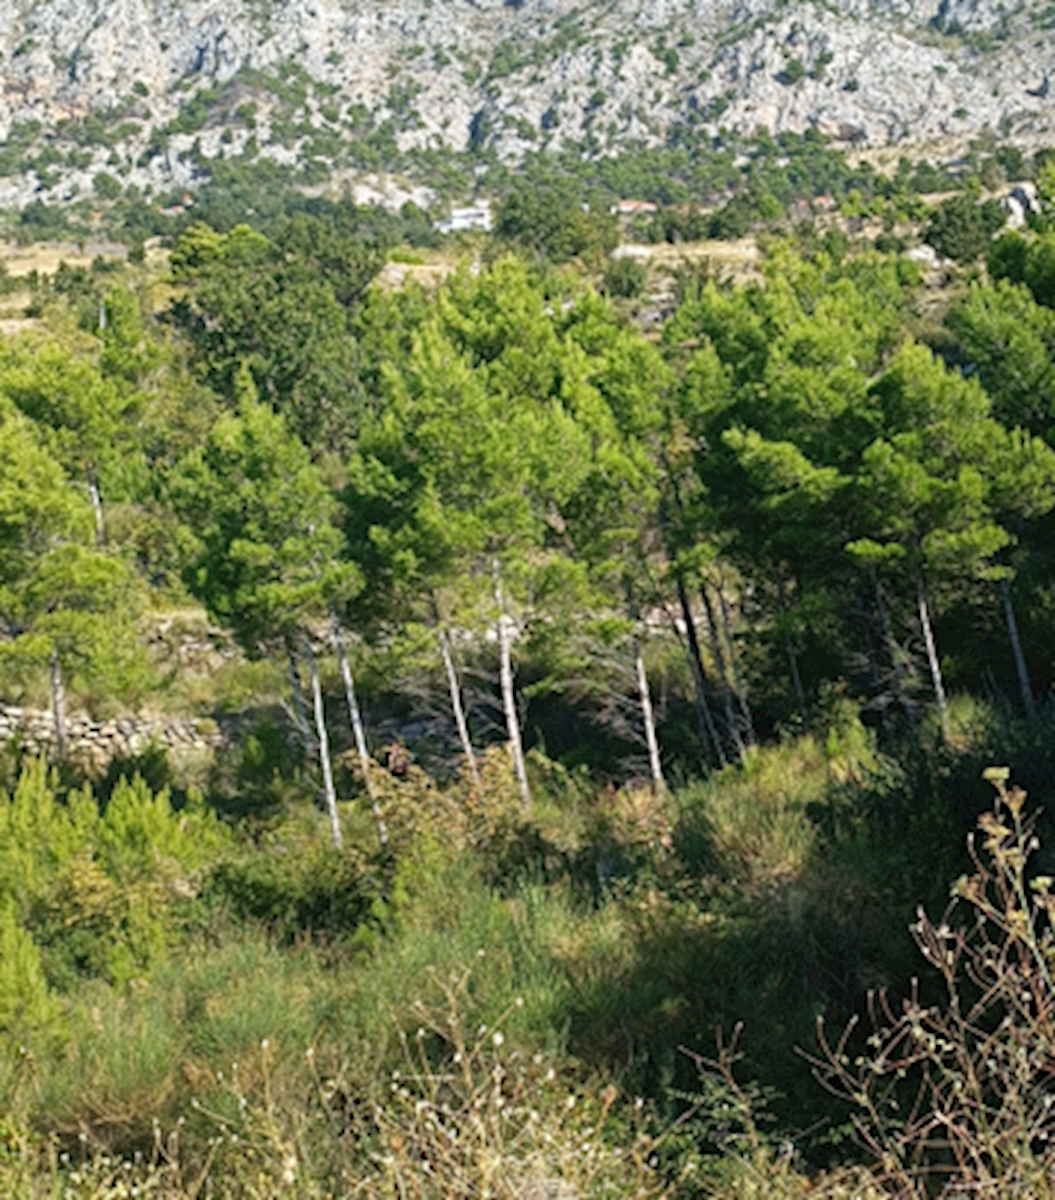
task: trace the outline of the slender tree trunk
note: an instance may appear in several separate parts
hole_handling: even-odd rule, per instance
[[[734,714],[730,687],[713,607],[706,584],[701,580],[700,593],[707,619],[709,635],[721,686],[723,702],[728,730],[736,748],[738,758],[742,761],[746,753],[738,719]]]
[[[345,649],[338,619],[334,616],[332,620],[332,640],[338,656],[344,686],[350,721],[359,759],[363,779],[381,846],[385,847],[389,841],[387,827],[371,776],[371,762],[366,741],[365,730],[354,686],[354,679]]]
[[[735,646],[731,634],[731,620],[721,578],[716,589],[719,599],[719,610],[721,615],[722,627],[726,644],[739,706],[744,722],[744,726],[748,744],[755,745],[756,739],[751,712],[747,698],[746,690],[740,670]]]
[[[804,728],[809,728],[809,712],[798,664],[798,658],[793,641],[789,633],[785,633],[784,640],[792,681]],[[778,599],[782,615],[786,615],[787,611],[785,585],[783,577],[778,577]]]
[[[472,743],[462,701],[460,686],[451,650],[449,638],[445,629],[441,625],[438,630],[438,639],[448,684],[452,708],[459,737],[472,782],[477,787],[481,786],[475,752]]]
[[[516,704],[511,656],[512,621],[506,610],[499,565],[496,559],[493,566],[494,576],[494,598],[497,610],[497,630],[500,660],[500,684],[510,750],[513,760],[514,771],[523,805],[527,810],[532,805]]]
[[[868,607],[866,598],[862,597],[861,601],[863,617],[862,629],[864,641],[865,654],[869,667],[873,691],[884,737],[889,738],[893,732],[887,705],[885,698],[886,694],[879,658],[879,647],[876,640],[873,619]]]
[[[50,669],[56,757],[61,760],[65,760],[68,753],[68,743],[64,687],[60,657],[57,649],[53,648],[50,658]]]
[[[295,720],[305,754],[309,757],[314,757],[317,752],[316,740],[309,723],[295,650],[291,643],[287,643],[287,650]]]
[[[708,741],[713,745],[720,766],[724,768],[728,763],[706,696],[706,677],[696,628],[684,582],[679,576],[677,580],[678,597],[686,632],[687,652],[693,677],[697,714],[701,730],[701,737],[706,755]]]
[[[809,713],[805,694],[802,683],[798,665],[797,656],[790,636],[785,635],[785,646],[792,680],[801,717],[805,728],[809,728]]]
[[[922,571],[917,569],[916,576],[918,609],[920,622],[923,633],[928,663],[935,695],[938,705],[943,737],[948,741],[950,734],[948,707],[940,665],[930,620]]]
[[[690,664],[693,675],[698,721],[701,728],[701,740],[705,749],[708,737],[713,745],[720,767],[728,767],[728,760],[706,696],[706,672],[704,668],[697,630],[683,577],[679,575],[677,579],[678,596],[686,631]],[[684,509],[677,477],[664,453],[661,460],[671,487],[674,504],[680,521],[684,522]],[[659,507],[660,523],[668,537],[668,556],[670,552],[669,537],[671,529],[665,502],[661,499]]]
[[[98,545],[105,545],[107,540],[102,502],[97,482],[93,475],[89,473],[87,485],[93,511],[95,525],[96,541]]]
[[[324,798],[331,825],[332,842],[335,848],[342,849],[343,839],[337,807],[335,790],[320,680],[316,660],[307,635],[303,637],[306,659],[309,666],[314,713],[320,761],[323,776]]]
[[[660,797],[665,791],[665,781],[663,775],[652,700],[642,651],[641,640],[635,628],[633,644],[636,677],[648,751],[651,777],[655,794]],[[639,618],[631,584],[628,580],[626,587],[628,608],[631,620],[637,625]]]
[[[876,570],[873,566],[871,570],[875,598],[883,635],[894,671],[895,683],[898,700],[909,721],[914,723],[915,713],[911,698],[908,693],[905,677],[903,656],[894,636],[889,613],[885,603]]]
[[[1013,605],[1009,581],[1004,577],[1000,582],[1005,611],[1006,621],[1014,655],[1024,708],[1030,721],[1034,720],[1036,716],[1035,704],[1025,660],[1021,644],[1017,622]]]

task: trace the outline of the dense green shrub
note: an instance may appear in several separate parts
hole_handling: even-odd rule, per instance
[[[230,846],[230,836],[196,795],[180,813],[173,810],[167,792],[152,793],[140,779],[118,782],[104,808],[97,803],[88,787],[61,795],[44,762],[27,762],[12,796],[0,796],[0,896],[11,918],[33,937],[50,980],[60,986],[71,986],[78,975],[95,975],[114,980],[127,980],[161,958],[176,933],[179,899],[195,895],[200,884],[200,872]]]
[[[980,204],[966,194],[944,201],[935,212],[925,230],[925,240],[941,254],[960,263],[970,263],[985,254],[994,233],[1004,225],[1007,215],[998,201],[988,200]]]
[[[632,298],[640,296],[644,291],[647,281],[647,271],[643,264],[632,258],[624,257],[612,260],[605,271],[604,280],[605,291],[611,296],[623,298]]]

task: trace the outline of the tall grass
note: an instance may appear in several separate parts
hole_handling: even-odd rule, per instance
[[[881,1182],[829,1177],[822,1193],[804,1168],[805,1155],[830,1156],[844,1116],[806,1073],[795,1046],[811,1050],[817,1016],[836,1026],[860,1007],[870,987],[897,986],[910,970],[907,899],[935,857],[955,863],[956,797],[994,738],[1014,733],[1014,756],[1039,769],[1047,760],[1044,728],[1017,731],[986,709],[964,715],[952,748],[921,741],[897,762],[880,757],[857,719],[844,714],[824,733],[753,751],[744,765],[657,797],[650,790],[598,789],[535,758],[536,811],[523,814],[503,755],[483,756],[484,791],[458,779],[442,786],[418,773],[379,778],[393,839],[381,854],[368,813],[345,807],[346,852],[333,851],[318,813],[291,799],[268,815],[224,825],[197,809],[183,819],[140,788],[125,791],[109,816],[78,793],[68,807],[44,777],[30,779],[5,819],[28,834],[5,852],[32,903],[13,912],[12,934],[37,957],[38,1009],[51,1018],[21,1044],[9,1022],[0,1067],[8,1120],[0,1193],[25,1194],[116,1197],[128,1182],[183,1200],[205,1179],[215,1196],[456,1194],[462,1185],[528,1195],[645,1195],[665,1187],[685,1196],[873,1196]],[[743,1022],[738,1069],[769,1097],[773,1126],[748,1154],[733,1081],[701,1084],[697,1062],[735,1024]],[[100,944],[133,947],[134,928],[119,917],[130,896],[157,896],[161,951],[131,954],[127,971],[72,950],[98,926]],[[610,1166],[572,1161],[586,1139],[615,1153]],[[534,1067],[544,1062],[559,1086],[536,1098]],[[476,1057],[472,1078],[458,1075],[457,1053]],[[557,1120],[569,1096],[585,1124]],[[69,870],[83,872],[81,899],[72,903]],[[501,1045],[476,1042],[479,1028],[501,1033]],[[478,1101],[495,1121],[473,1124]],[[463,1052],[450,1021],[454,994]]]

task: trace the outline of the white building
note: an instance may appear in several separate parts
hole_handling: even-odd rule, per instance
[[[434,223],[434,228],[444,234],[475,231],[490,232],[493,227],[493,218],[489,201],[484,200],[472,206],[452,209],[450,217],[444,221]]]

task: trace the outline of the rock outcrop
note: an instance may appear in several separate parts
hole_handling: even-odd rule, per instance
[[[341,139],[361,137],[368,130],[395,141],[401,150],[487,145],[511,161],[537,146],[574,142],[592,153],[609,153],[628,143],[659,143],[684,124],[706,132],[817,129],[848,144],[874,146],[968,139],[986,132],[1027,147],[1055,138],[1055,105],[1048,82],[1055,65],[1055,6],[1042,0],[844,0],[839,5],[789,0],[396,0],[8,0],[0,33],[0,131],[30,142],[35,120],[44,134],[97,116],[96,138],[81,139],[82,152],[17,160],[8,152],[0,181],[0,206],[87,193],[102,170],[142,188],[191,185],[200,158],[260,151],[286,161],[339,169]]]

